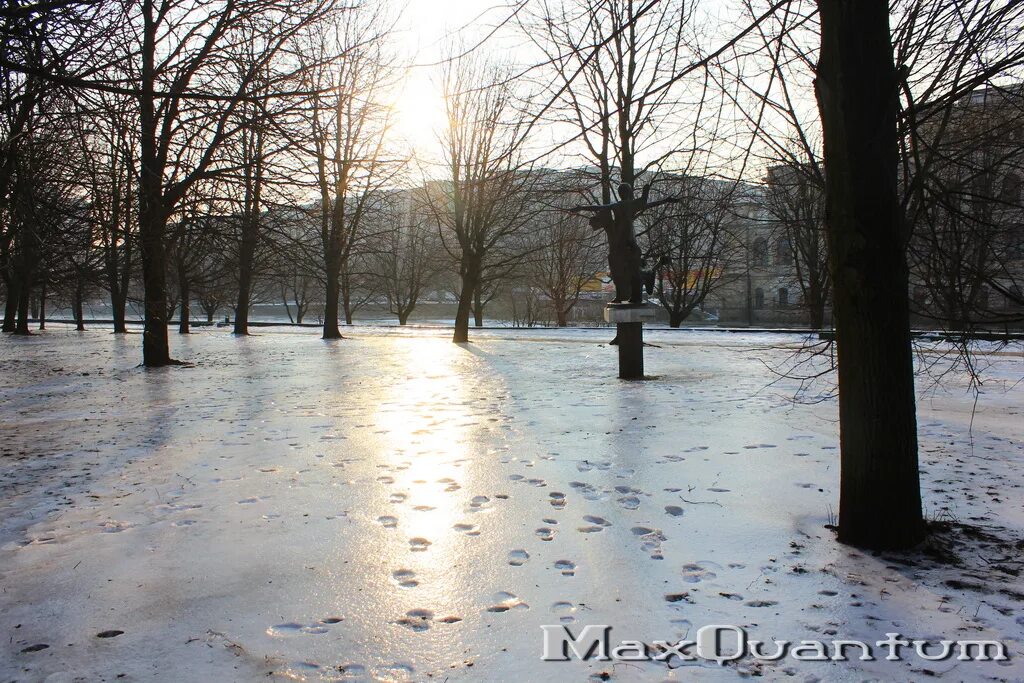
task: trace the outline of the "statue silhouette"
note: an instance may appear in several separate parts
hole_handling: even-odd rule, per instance
[[[618,186],[619,201],[601,205],[593,205],[574,207],[573,212],[594,212],[589,221],[593,229],[603,229],[607,235],[609,268],[616,291],[613,303],[629,302],[635,304],[643,303],[643,289],[645,285],[649,294],[653,292],[655,272],[660,262],[651,270],[644,270],[643,253],[637,242],[633,226],[634,219],[647,209],[663,204],[678,202],[676,198],[668,198],[652,202],[648,201],[650,185],[645,185],[639,198],[635,197],[632,186],[626,182]]]

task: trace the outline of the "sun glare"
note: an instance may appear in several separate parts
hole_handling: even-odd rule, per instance
[[[397,135],[419,155],[434,155],[438,145],[438,137],[445,127],[447,119],[443,96],[440,89],[424,70],[414,70],[408,77],[399,93],[395,103],[396,123],[395,130]]]
[[[471,531],[463,509],[468,503],[457,482],[465,485],[468,473],[463,466],[467,460],[466,444],[473,438],[465,424],[467,416],[461,407],[465,402],[464,391],[455,363],[459,350],[446,340],[422,338],[404,342],[396,346],[404,350],[407,369],[404,379],[392,384],[388,398],[377,412],[376,425],[387,437],[382,450],[390,465],[396,494],[412,511],[401,519],[402,530],[410,539],[429,538],[432,544],[430,558],[434,564],[443,558],[449,561],[458,531]]]

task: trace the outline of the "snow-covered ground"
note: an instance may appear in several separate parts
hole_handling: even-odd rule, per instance
[[[36,337],[0,339],[0,681],[252,681],[278,677],[308,680],[522,681],[730,681],[744,675],[826,681],[1024,680],[1024,582],[1020,577],[1024,531],[1023,365],[1019,348],[984,354],[986,381],[976,403],[963,372],[953,371],[939,386],[922,377],[919,419],[925,500],[929,518],[973,525],[952,525],[932,550],[951,544],[954,558],[875,556],[839,545],[826,527],[837,504],[838,454],[836,404],[813,387],[794,403],[798,382],[775,375],[802,340],[797,336],[651,330],[646,358],[652,382],[619,382],[608,330],[491,330],[464,348],[450,343],[447,330],[356,328],[348,340],[324,343],[313,330],[268,329],[243,340],[211,327],[172,340],[174,355],[195,365],[149,372],[138,367],[140,337],[54,326]],[[757,639],[882,641],[888,631],[919,639],[993,639],[1005,642],[1012,658],[1004,662],[923,661],[909,653],[902,662],[878,661],[679,662],[542,662],[542,625],[612,625],[612,640],[676,641],[711,623],[741,626]]]

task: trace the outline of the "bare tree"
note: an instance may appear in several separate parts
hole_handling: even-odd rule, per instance
[[[595,231],[583,217],[569,211],[584,179],[574,173],[553,175],[537,198],[544,206],[524,232],[525,252],[531,254],[523,266],[518,285],[525,296],[512,295],[513,306],[517,307],[522,300],[523,316],[530,324],[535,320],[536,307],[532,293],[535,288],[547,298],[557,327],[567,326],[570,313],[579,301],[584,286],[595,278],[598,272],[604,269],[604,247],[601,234]]]
[[[33,166],[28,160],[32,153],[34,131],[45,124],[44,103],[54,97],[55,86],[34,74],[52,66],[53,55],[48,51],[46,38],[52,20],[38,8],[27,8],[24,13],[4,13],[0,19],[0,59],[4,60],[0,73],[0,169],[0,266],[7,297],[2,331],[28,333],[27,322],[23,325],[18,324],[19,312],[27,320],[34,265],[37,261],[36,241],[18,214],[19,204],[24,214],[24,193],[31,188],[31,179],[23,177]],[[7,67],[12,62],[24,65],[29,74]]]
[[[515,237],[530,220],[530,193],[538,178],[524,166],[521,157],[523,114],[514,109],[513,95],[505,69],[479,60],[472,56],[446,61],[443,83],[449,125],[442,135],[445,179],[428,183],[424,190],[425,206],[440,230],[444,248],[457,266],[460,282],[453,342],[467,343],[470,314],[475,312],[479,322],[485,301],[494,295],[496,281],[509,272],[523,256]]]
[[[898,183],[899,137],[897,125],[899,73],[895,67],[889,25],[889,6],[884,0],[850,3],[839,0],[818,0],[822,41],[816,81],[824,138],[826,181],[826,216],[834,290],[838,355],[841,462],[839,537],[842,542],[873,548],[907,548],[919,542],[925,533],[919,485],[913,363],[910,338],[906,250],[909,234],[901,209]]]
[[[191,304],[197,294],[214,290],[224,279],[227,272],[238,267],[223,256],[231,251],[225,248],[229,242],[233,224],[246,220],[244,216],[224,215],[216,210],[217,204],[210,200],[213,192],[211,184],[199,184],[194,187],[169,222],[167,249],[171,267],[169,278],[177,287],[177,301],[179,313],[179,333],[188,334],[191,330]],[[169,302],[168,308],[173,311],[174,306]]]
[[[668,314],[670,326],[676,328],[695,310],[702,307],[708,296],[727,283],[726,271],[736,264],[740,255],[739,244],[730,229],[734,213],[734,196],[743,189],[738,183],[698,177],[669,177],[663,186],[678,201],[655,209],[645,217],[647,242],[652,266],[660,263],[655,291],[656,297]]]
[[[322,212],[317,209],[279,207],[270,211],[267,218],[269,247],[269,279],[272,283],[285,308],[291,322],[301,324],[315,301],[322,301],[324,292],[324,272],[321,226]]]
[[[168,221],[191,188],[199,181],[215,177],[226,168],[220,153],[223,145],[240,130],[235,116],[241,103],[268,91],[283,90],[292,74],[284,72],[270,85],[261,78],[284,45],[304,27],[322,16],[328,6],[319,2],[299,3],[276,0],[169,0],[163,3],[146,0],[126,6],[126,40],[139,40],[130,52],[138,58],[132,73],[139,109],[139,233],[144,281],[146,322],[143,341],[143,363],[148,367],[170,365],[167,330]],[[264,49],[242,74],[232,68],[232,56],[225,46],[238,39],[243,31],[250,38],[254,30]]]
[[[236,155],[239,168],[237,187],[241,195],[237,202],[238,227],[236,245],[237,282],[238,286],[235,308],[233,334],[247,336],[250,309],[257,266],[256,262],[257,250],[264,240],[263,228],[264,194],[266,189],[270,151],[270,110],[266,96],[244,103],[239,107],[240,131],[232,151]],[[255,34],[244,40],[237,67],[242,76],[260,61],[260,54],[265,47]],[[253,92],[265,95],[269,83],[268,64],[262,64],[257,76],[253,80]]]
[[[370,269],[377,281],[374,288],[385,296],[389,311],[398,317],[399,325],[405,325],[416,307],[426,287],[430,285],[444,266],[438,232],[428,221],[429,214],[423,210],[421,192],[413,190],[395,190],[384,194],[382,209],[374,219],[381,224],[373,232],[378,236],[372,242],[368,256]]]
[[[389,182],[400,167],[397,159],[386,157],[391,111],[382,99],[396,76],[385,48],[387,30],[384,17],[374,12],[361,10],[345,13],[329,30],[309,33],[301,59],[305,64],[306,87],[313,92],[300,113],[305,130],[300,153],[311,159],[319,201],[326,301],[324,312],[323,339],[341,338],[338,320],[343,303],[347,323],[351,323],[351,269],[357,247],[366,237],[367,214],[375,209],[372,203],[378,190]]]
[[[29,334],[30,301],[34,289],[38,287],[39,319],[45,320],[46,285],[53,280],[61,265],[72,259],[85,268],[90,255],[83,252],[81,204],[76,200],[70,170],[74,165],[74,148],[63,132],[64,126],[56,111],[40,112],[25,140],[18,141],[17,157],[11,165],[5,204],[5,258],[8,268],[9,297],[17,303],[13,312],[17,314],[11,331],[17,334]]]
[[[137,212],[136,166],[138,123],[130,101],[124,96],[100,93],[88,108],[82,107],[72,121],[80,151],[80,182],[88,208],[88,220],[91,227],[93,242],[101,254],[102,285],[109,292],[114,333],[126,333],[126,310],[129,288],[136,264]]]
[[[794,166],[788,164],[771,167],[768,171],[764,204],[773,227],[772,234],[776,242],[776,259],[792,266],[801,289],[801,299],[812,329],[824,329],[825,315],[831,299],[831,277],[828,270],[827,249],[824,221],[824,178],[817,171],[821,167],[808,165]]]
[[[625,0],[543,0],[535,5],[531,18],[523,21],[524,32],[544,53],[555,78],[546,80],[553,103],[548,116],[554,124],[577,128],[583,158],[596,169],[601,204],[612,200],[612,187],[616,179],[635,187],[642,174],[665,164],[692,171],[700,157],[700,126],[693,123],[702,119],[708,93],[699,77],[688,93],[688,100],[681,97],[680,71],[696,53],[695,4],[676,0],[654,3]],[[683,126],[679,114],[694,115],[686,140],[679,136]],[[664,144],[669,135],[676,136],[677,144]],[[685,156],[678,154],[683,143],[687,147]]]

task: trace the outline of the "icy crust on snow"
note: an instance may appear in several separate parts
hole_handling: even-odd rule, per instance
[[[835,400],[812,392],[794,404],[798,380],[779,378],[770,367],[788,368],[801,335],[649,331],[646,358],[652,382],[617,382],[609,330],[487,330],[468,346],[452,345],[445,330],[352,330],[350,340],[324,343],[312,330],[265,330],[242,340],[212,329],[173,339],[173,354],[196,365],[148,372],[137,367],[140,337],[54,329],[33,338],[5,338],[0,346],[0,630],[0,679],[24,681],[120,680],[217,681],[285,680],[730,681],[744,675],[811,681],[1022,680],[1021,641],[1024,625],[1021,553],[1009,558],[1006,544],[1024,536],[1021,351],[992,346],[977,407],[958,368],[939,387],[923,380],[919,419],[925,502],[930,517],[984,527],[988,536],[957,535],[958,567],[922,555],[907,558],[874,556],[838,545],[826,527],[837,498],[837,429]],[[704,624],[737,624],[759,639],[876,641],[895,631],[910,639],[1002,639],[1011,653],[1009,662],[799,662],[679,663],[541,662],[542,624],[613,625],[613,641],[691,639]],[[934,372],[944,349],[930,347],[920,361]]]

